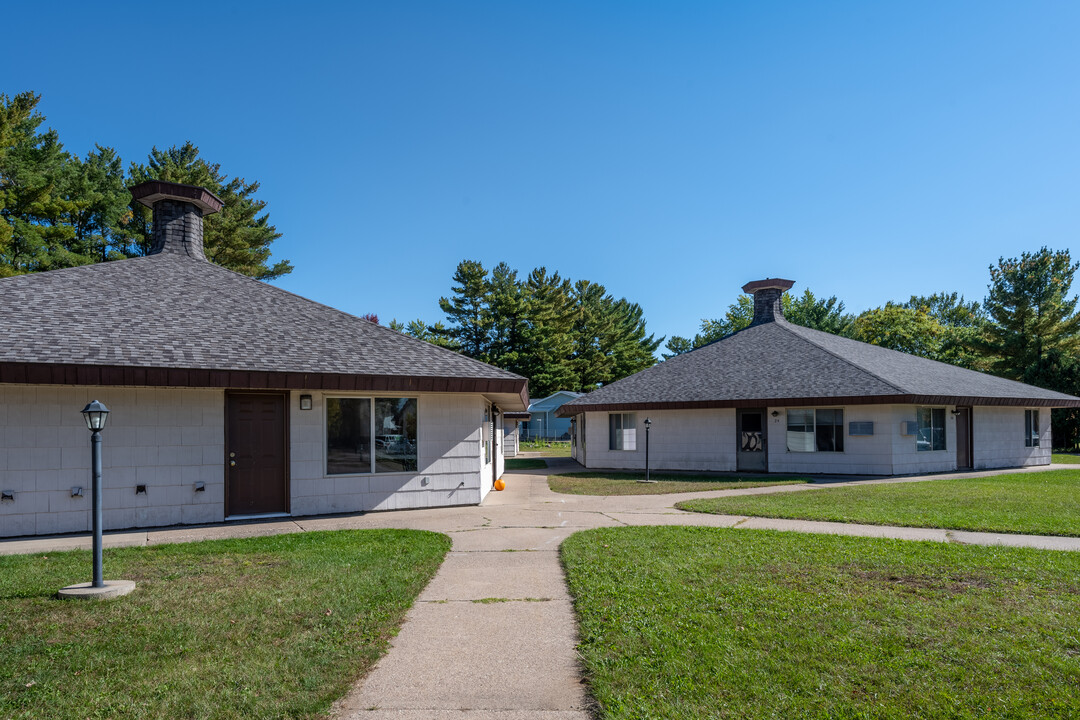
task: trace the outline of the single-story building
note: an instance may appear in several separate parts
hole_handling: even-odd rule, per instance
[[[587,468],[645,469],[646,442],[652,469],[792,473],[904,474],[1050,464],[1051,456],[1050,408],[1080,407],[1078,398],[791,324],[784,319],[780,298],[793,281],[771,279],[747,284],[743,290],[754,295],[754,317],[750,327],[601,388],[560,407],[559,414],[573,419],[572,456]]]
[[[8,278],[0,282],[0,536],[82,532],[90,529],[90,435],[79,412],[91,400],[101,400],[111,411],[103,436],[104,527],[108,530],[279,515],[298,515],[478,504],[503,472],[501,414],[528,408],[527,379],[298,296],[206,261],[202,239],[202,216],[221,209],[221,200],[203,188],[153,181],[134,187],[133,196],[154,210],[154,248],[149,256]]]
[[[582,396],[582,393],[563,390],[554,393],[542,399],[533,401],[528,409],[531,416],[522,428],[523,435],[529,439],[537,438],[557,440],[565,440],[569,438],[571,422],[569,418],[557,416],[556,411],[564,404]]]

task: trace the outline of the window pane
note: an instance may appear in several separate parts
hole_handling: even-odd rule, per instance
[[[636,417],[634,413],[609,414],[609,450],[636,450]]]
[[[933,433],[934,441],[934,450],[946,450],[945,420],[945,408],[936,408],[932,410]]]
[[[792,452],[812,452],[815,448],[814,423],[814,409],[788,409],[787,414],[787,449]]]
[[[917,451],[928,451],[932,449],[932,425],[931,412],[929,408],[917,408],[917,423],[918,427],[916,439],[917,447]]]
[[[415,398],[376,398],[374,402],[375,406],[375,472],[417,471],[417,402]]]
[[[327,474],[371,473],[371,431],[370,424],[371,400],[367,398],[327,398]]]
[[[816,419],[817,423],[816,436],[816,450],[826,452],[838,452],[843,450],[843,411],[838,409],[817,410]]]

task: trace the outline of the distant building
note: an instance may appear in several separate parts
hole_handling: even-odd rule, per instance
[[[783,316],[781,298],[793,281],[771,279],[747,284],[743,290],[754,295],[754,317],[750,327],[601,388],[558,408],[560,418],[573,418],[572,455],[585,467],[643,469],[645,465],[645,419],[650,419],[650,466],[655,469],[798,473],[905,474],[1050,464],[1051,460],[1050,408],[1080,407],[1078,398],[791,324]]]
[[[549,396],[531,403],[528,409],[531,417],[522,427],[522,434],[525,439],[541,438],[555,440],[570,440],[570,419],[556,416],[556,411],[564,404],[581,397],[584,394],[565,390],[556,392]]]

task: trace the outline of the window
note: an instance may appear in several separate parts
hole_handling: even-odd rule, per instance
[[[327,474],[358,474],[417,471],[417,398],[326,398]]]
[[[1040,447],[1040,441],[1039,418],[1040,410],[1025,410],[1025,447]]]
[[[934,451],[946,449],[945,408],[917,408],[917,427],[916,442],[918,451]]]
[[[843,416],[843,409],[799,409],[787,409],[787,449],[792,452],[844,452]]]
[[[609,414],[609,450],[624,450],[631,451],[636,450],[636,429],[635,425],[636,419],[634,413]]]

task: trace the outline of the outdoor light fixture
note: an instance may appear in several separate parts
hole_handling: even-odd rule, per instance
[[[108,598],[126,594],[134,590],[135,582],[111,580],[107,585],[103,579],[102,558],[102,474],[101,431],[105,427],[109,411],[103,403],[93,400],[81,411],[91,435],[92,461],[91,469],[92,481],[93,572],[93,580],[89,583],[83,583],[62,588],[58,594],[61,598]],[[72,487],[71,492],[72,497],[82,496],[82,487]]]
[[[645,466],[646,474],[645,478],[642,482],[649,483],[653,482],[650,476],[649,448],[650,432],[652,422],[650,418],[646,417],[643,424],[644,424],[646,433],[645,446]]]
[[[91,402],[81,411],[87,426],[91,432],[96,433],[104,429],[109,411],[105,405],[96,400]]]
[[[196,482],[194,486],[194,492],[205,492],[205,482]]]
[[[304,394],[306,395],[301,395],[299,399],[300,403],[300,410],[312,410],[312,396],[308,394]]]
[[[145,485],[137,485],[135,489],[136,494],[146,494],[147,490],[147,486]]]
[[[780,413],[779,412],[778,410],[773,410],[771,414],[772,417],[778,417]]]
[[[0,491],[0,500],[13,502],[15,498],[15,493],[11,490]]]

